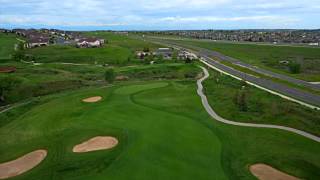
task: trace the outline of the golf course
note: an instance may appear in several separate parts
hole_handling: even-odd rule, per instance
[[[152,50],[162,46],[120,35],[100,32],[85,32],[109,39],[109,44],[101,48],[83,49],[69,46],[61,47],[56,45],[26,50],[26,54],[35,55],[35,62],[21,62],[10,59],[12,51],[8,47],[1,49],[0,66],[15,66],[18,71],[8,74],[0,74],[1,83],[8,79],[15,84],[1,93],[5,99],[0,111],[0,179],[27,180],[59,180],[63,179],[70,180],[128,180],[171,179],[178,180],[197,179],[236,180],[275,179],[280,177],[290,179],[320,179],[320,143],[314,140],[286,130],[268,128],[244,127],[220,122],[209,114],[203,104],[203,96],[207,97],[208,103],[219,116],[241,123],[269,124],[294,128],[319,137],[319,111],[291,102],[214,71],[199,62],[167,61],[156,59],[154,65],[135,58],[134,52],[147,46]],[[241,107],[232,99],[244,90],[248,93],[246,111],[242,111]],[[206,75],[201,67],[209,70],[208,78]],[[14,36],[4,36],[14,42]],[[204,87],[199,90],[199,83]]]
[[[16,158],[37,149],[46,149],[48,154],[45,160],[31,171],[15,178],[16,179],[147,179],[154,177],[161,179],[192,179],[196,177],[200,179],[254,179],[248,169],[250,165],[257,163],[267,163],[283,171],[301,178],[314,179],[320,175],[318,170],[320,160],[317,154],[320,150],[319,143],[294,134],[279,130],[244,128],[225,125],[212,120],[202,106],[200,99],[197,95],[195,82],[189,81],[160,81],[158,82],[132,83],[132,84],[82,90],[62,94],[38,100],[43,102],[15,118],[1,128],[1,162],[5,162]],[[119,144],[114,148],[102,151],[80,154],[73,153],[72,148],[83,141],[96,136],[113,136],[119,140]],[[81,100],[93,96],[101,96],[102,100],[95,103],[86,103]]]

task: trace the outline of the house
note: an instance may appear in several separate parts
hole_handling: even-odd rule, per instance
[[[26,36],[27,30],[23,29],[13,29],[12,32],[20,36]]]
[[[81,38],[83,39],[79,39],[77,42],[77,47],[82,48],[98,47],[99,47],[103,46],[104,42],[104,39],[92,38]]]
[[[194,60],[198,59],[197,55],[196,55],[193,53],[191,53],[187,51],[180,51],[178,54],[178,58],[182,60],[188,59],[193,60]]]
[[[4,33],[8,33],[12,31],[11,30],[5,29],[0,29],[0,32]]]
[[[49,45],[49,41],[50,39],[46,37],[33,37],[35,38],[28,39],[27,44],[27,48],[32,48],[36,47],[47,46]]]
[[[29,39],[44,38],[50,38],[49,35],[45,34],[35,31],[28,31],[25,33],[25,37],[27,37]]]
[[[155,53],[156,56],[161,56],[165,59],[171,59],[173,54],[173,50],[170,48],[159,48]]]

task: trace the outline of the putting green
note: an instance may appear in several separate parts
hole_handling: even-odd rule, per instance
[[[100,89],[82,90],[70,93],[61,94],[51,100],[45,100],[39,105],[13,119],[4,126],[0,127],[0,163],[8,161],[39,148],[44,148],[49,151],[45,161],[30,171],[13,179],[109,179],[113,180],[130,179],[211,179],[254,179],[248,168],[248,164],[259,162],[269,164],[297,177],[308,179],[313,179],[319,175],[320,159],[318,155],[320,148],[318,144],[299,136],[281,131],[275,130],[244,128],[229,126],[218,123],[211,119],[202,107],[200,99],[197,95],[195,82],[183,81],[185,82],[164,82],[124,85]],[[72,152],[74,145],[97,136],[111,136],[119,140],[119,144],[111,149],[80,154]],[[83,97],[90,97],[94,94],[109,100],[91,104],[82,103]],[[19,113],[19,108],[14,111]]]
[[[67,94],[39,106],[26,113],[0,129],[1,133],[0,144],[1,153],[0,162],[5,161],[31,148],[44,147],[48,149],[48,156],[46,161],[31,171],[18,177],[25,179],[45,179],[49,177],[58,177],[68,179],[149,179],[156,177],[163,179],[192,179],[197,176],[203,179],[211,179],[215,177],[219,179],[226,179],[221,164],[221,145],[217,137],[207,128],[198,122],[184,116],[172,114],[165,111],[156,110],[136,104],[131,98],[132,94],[157,88],[165,90],[167,82],[134,85],[86,91],[72,94]],[[73,144],[87,140],[95,136],[112,136],[117,138],[120,143],[112,149],[82,154],[72,153]],[[107,101],[95,104],[85,104],[78,100],[93,92],[109,97]]]
[[[119,88],[115,91],[117,94],[128,95],[136,93],[140,91],[151,89],[159,88],[164,87],[168,85],[168,83],[164,82],[160,82],[156,83],[146,84],[132,85],[126,86]]]

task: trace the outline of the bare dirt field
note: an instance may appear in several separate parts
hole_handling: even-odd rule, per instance
[[[251,166],[250,165],[250,170],[252,174],[258,178],[260,180],[295,180],[299,180],[299,179],[295,177],[282,172],[268,165],[264,164],[255,164]]]
[[[109,136],[99,136],[92,138],[87,141],[84,142],[75,146],[74,145],[73,152],[77,153],[81,153],[94,151],[110,149],[114,147],[118,144],[118,140],[116,138]]]
[[[97,102],[102,100],[102,97],[100,96],[97,96],[88,98],[82,100],[83,102],[92,103]]]
[[[21,174],[30,170],[39,164],[44,160],[47,155],[47,151],[45,150],[37,150],[32,152],[31,152],[17,159],[7,162],[0,164],[0,179],[4,179],[20,175]]]

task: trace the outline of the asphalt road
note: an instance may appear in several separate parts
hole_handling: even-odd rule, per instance
[[[224,55],[218,52],[204,49],[200,49],[201,53],[207,55],[205,56],[217,58],[221,60],[230,62],[237,65],[244,67],[253,71],[267,76],[284,80],[292,83],[295,84],[303,86],[317,90],[320,90],[320,85],[318,84],[313,84],[303,80],[298,79],[285,75],[273,72],[268,70],[262,69],[258,67],[242,62],[240,60],[230,57]]]
[[[204,77],[198,80],[197,83],[198,88],[197,91],[198,95],[201,97],[202,103],[204,107],[210,116],[216,120],[223,123],[236,126],[250,127],[259,128],[263,128],[278,129],[288,131],[296,134],[301,135],[312,140],[317,141],[315,142],[320,142],[320,137],[318,137],[309,133],[296,129],[288,127],[275,125],[260,124],[244,123],[237,122],[225,119],[221,117],[213,110],[209,104],[206,96],[203,92],[203,87],[202,82],[208,78],[209,76],[208,70],[203,67],[200,68],[202,68],[204,73]]]
[[[250,75],[232,68],[223,64],[219,63],[219,62],[214,60],[209,57],[214,52],[210,52],[210,50],[205,50],[205,51],[200,48],[200,49],[197,53],[199,56],[204,57],[205,61],[211,65],[227,73],[252,83],[270,90],[284,95],[292,98],[320,108],[320,96],[318,95],[290,87],[286,85],[275,82],[271,80],[261,78]],[[180,44],[159,40],[157,40],[158,42],[169,45],[173,45],[176,47],[182,48],[186,48],[188,46],[181,46]]]
[[[271,77],[279,79],[298,85],[307,87],[316,90],[320,90],[320,84],[313,84],[309,82],[291,77],[286,75],[277,73],[264,69],[245,63],[235,58],[230,57],[215,51],[202,48],[196,46],[188,45],[183,44],[184,48],[185,47],[196,49],[202,54],[207,56],[210,57],[216,58],[220,60],[229,62],[239,66],[241,66],[251,70],[252,71]],[[181,46],[182,44],[170,41],[171,42],[166,42],[172,44],[179,46],[180,45]]]

